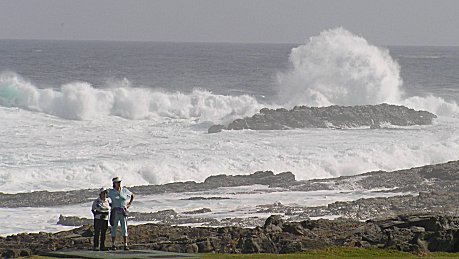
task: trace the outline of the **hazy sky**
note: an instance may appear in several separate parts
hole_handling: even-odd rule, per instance
[[[314,1],[270,0],[229,0],[225,1],[213,0],[125,0],[121,1],[111,0],[0,0],[0,38],[86,40],[169,41],[204,42],[272,42],[299,43],[323,30],[341,26],[359,35],[363,36],[373,43],[384,45],[459,45],[459,0],[318,0]]]

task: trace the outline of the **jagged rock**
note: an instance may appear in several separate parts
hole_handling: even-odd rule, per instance
[[[203,209],[199,209],[191,211],[183,212],[185,214],[197,214],[208,213],[212,211],[211,209],[207,208],[201,208]]]
[[[1,253],[2,258],[9,258],[26,257],[31,256],[32,253],[31,253],[30,249],[7,249]]]
[[[455,252],[459,251],[459,217],[447,216],[439,214],[404,214],[389,218],[364,222],[342,218],[333,220],[307,220],[299,222],[286,222],[278,215],[273,215],[266,220],[263,227],[249,228],[229,227],[209,228],[203,227],[199,228],[150,224],[130,226],[130,239],[135,249],[156,249],[175,252],[201,252],[210,253],[214,252],[247,253],[291,253],[320,248],[339,246],[382,247],[411,252],[423,252],[436,251]],[[92,226],[84,226],[73,230],[56,233],[19,234],[0,239],[0,253],[5,257],[24,255],[34,255],[43,251],[51,251],[63,249],[86,249],[91,246]]]
[[[225,197],[208,197],[194,196],[196,197],[185,198],[180,200],[226,200],[231,198]]]
[[[213,252],[215,248],[212,243],[209,239],[205,239],[204,241],[197,242],[196,244],[198,248],[198,252],[201,253],[206,253]]]
[[[295,181],[295,176],[290,172],[280,173],[276,175],[271,171],[258,171],[250,175],[238,175],[234,176],[222,175],[217,175],[208,177],[204,182],[204,184],[210,186],[227,187],[249,185],[257,184],[272,185],[296,182]]]
[[[212,126],[208,129],[208,133],[216,133],[221,132],[224,128],[225,130],[225,126],[223,125],[214,125]]]
[[[222,125],[215,125],[209,128],[208,133],[217,133],[224,129],[233,130],[249,129],[256,130],[283,130],[295,128],[346,128],[366,126],[375,129],[380,127],[381,123],[388,123],[399,126],[426,125],[431,124],[436,115],[425,111],[416,111],[403,106],[390,105],[385,103],[378,105],[348,106],[311,107],[301,106],[296,106],[291,110],[287,110],[282,108],[274,110],[265,108],[261,109],[259,113],[253,116],[235,120],[226,127]]]
[[[268,217],[264,224],[263,229],[267,232],[281,232],[283,231],[282,226],[283,228],[283,221],[280,215],[273,215],[269,217]]]
[[[91,225],[93,224],[93,220],[85,218],[81,218],[74,216],[63,216],[62,213],[59,217],[57,224],[63,225],[66,226],[74,226]]]
[[[296,183],[294,175],[290,172],[286,172],[275,174],[270,171],[260,171],[249,175],[226,175],[212,176],[208,178],[202,183],[197,183],[193,181],[169,183],[162,185],[151,185],[128,187],[131,191],[139,195],[147,195],[163,193],[170,193],[193,192],[211,190],[221,187],[242,186],[258,184],[269,185],[272,187],[283,186],[290,186]],[[48,207],[72,204],[84,203],[91,199],[97,198],[97,190],[89,190],[84,190],[62,191],[52,192],[42,191],[27,193],[5,194],[0,194],[0,207]]]
[[[220,221],[216,219],[210,218],[189,217],[181,215],[180,215],[172,209],[146,213],[136,212],[129,212],[129,220],[136,221],[153,221],[158,222],[162,224],[174,225],[181,224],[185,224],[200,223],[210,225],[221,225]],[[93,225],[93,221],[92,219],[76,217],[77,216],[66,216],[60,215],[59,219],[57,223],[61,225],[70,226]],[[206,209],[203,209],[194,213],[194,214],[201,213],[205,213]],[[92,236],[91,232],[88,236]],[[193,214],[192,212],[187,214]]]
[[[253,237],[246,237],[241,239],[241,245],[240,243],[242,253],[260,253],[262,250],[258,242],[259,242],[258,238],[255,236]]]

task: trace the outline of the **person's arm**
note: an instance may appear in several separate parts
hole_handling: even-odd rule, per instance
[[[95,202],[94,200],[91,208],[91,211],[95,217],[96,213],[97,215],[97,202],[95,199]]]
[[[135,194],[131,193],[131,197],[129,203],[128,201],[127,208],[129,208],[130,207],[134,199],[134,195]]]
[[[97,203],[95,199],[92,204],[91,210],[94,211],[95,211],[97,207]]]

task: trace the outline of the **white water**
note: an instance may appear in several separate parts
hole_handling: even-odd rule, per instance
[[[0,138],[0,148],[3,152],[0,158],[0,184],[2,192],[19,192],[37,190],[62,190],[100,187],[109,184],[109,180],[115,175],[123,176],[126,185],[156,184],[189,180],[202,181],[211,174],[248,174],[258,170],[291,171],[300,179],[320,178],[355,174],[377,169],[390,170],[443,162],[456,159],[459,146],[458,121],[453,118],[442,117],[432,126],[395,129],[371,130],[367,129],[341,130],[318,129],[310,130],[274,131],[228,131],[217,134],[205,134],[207,126],[183,120],[171,119],[159,123],[153,120],[128,120],[118,117],[107,117],[103,120],[71,121],[20,109],[0,108],[0,115],[3,119],[0,130],[3,134]]]
[[[406,96],[403,86],[403,81],[400,76],[400,66],[390,55],[388,50],[371,45],[363,37],[357,36],[342,28],[323,31],[319,36],[311,37],[307,43],[291,50],[289,59],[292,69],[278,74],[279,90],[279,97],[286,106],[301,105],[315,106],[344,105],[358,105],[387,103],[403,105],[412,108],[426,110],[439,115],[455,115],[459,110],[457,104],[453,101],[446,101],[442,98],[430,95],[424,96]]]
[[[206,134],[207,128],[213,123],[225,123],[233,119],[251,115],[262,107],[276,105],[262,104],[249,95],[233,96],[216,95],[204,90],[195,90],[190,93],[168,92],[130,86],[129,82],[123,81],[98,89],[84,82],[69,83],[58,88],[41,88],[13,73],[0,74],[0,133],[0,191],[11,193],[38,190],[63,190],[100,187],[109,184],[109,179],[116,175],[123,177],[126,185],[156,184],[190,180],[201,181],[213,174],[248,174],[258,170],[291,171],[300,179],[320,178],[356,174],[372,170],[393,170],[459,159],[456,151],[459,147],[457,104],[434,96],[405,96],[399,66],[390,56],[388,51],[371,45],[363,38],[340,28],[326,31],[311,39],[306,44],[293,49],[290,58],[292,69],[279,74],[280,90],[283,94],[278,101],[287,107],[296,104],[317,105],[340,104],[348,105],[388,102],[431,111],[442,115],[432,126],[395,129],[371,130],[364,129],[346,130],[315,129],[284,131],[241,131]]]
[[[266,218],[271,215],[264,213],[257,213],[257,205],[271,205],[280,201],[283,205],[300,206],[323,206],[338,201],[349,201],[361,198],[380,197],[386,197],[398,195],[402,193],[383,193],[376,190],[356,190],[350,189],[323,191],[299,192],[265,192],[268,186],[257,185],[251,186],[225,188],[199,193],[171,193],[137,197],[131,211],[144,212],[149,212],[172,209],[183,216],[222,219],[238,217],[242,218],[255,217]],[[24,232],[37,232],[42,231],[53,232],[71,229],[72,227],[57,225],[59,215],[84,217],[91,218],[90,203],[62,206],[50,208],[12,208],[2,209],[2,216],[4,220],[0,221],[0,236]],[[181,213],[203,208],[210,208],[213,212],[195,215],[185,215]],[[230,199],[218,200],[183,200],[194,196],[207,197],[225,197]],[[130,225],[138,222],[131,221]]]
[[[169,118],[194,119],[200,122],[229,122],[237,118],[254,115],[262,106],[254,98],[247,95],[237,96],[229,96],[215,95],[207,91],[197,89],[188,94],[178,92],[170,93],[142,88],[133,88],[128,81],[114,82],[106,88],[97,89],[85,82],[75,82],[63,85],[58,90],[49,88],[41,89],[14,73],[1,73],[0,78],[0,105],[6,107],[16,107],[32,111],[40,112],[56,116],[64,119],[79,120],[94,120],[109,116],[117,116],[128,119],[146,119]]]

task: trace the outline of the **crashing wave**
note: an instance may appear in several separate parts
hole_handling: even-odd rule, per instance
[[[93,119],[108,115],[118,116],[129,119],[145,119],[162,117],[184,119],[193,119],[199,122],[214,121],[229,121],[235,118],[252,115],[262,106],[252,97],[247,95],[233,96],[215,95],[208,91],[197,89],[188,94],[179,92],[171,93],[142,88],[131,87],[128,83],[118,84],[110,88],[97,89],[85,82],[77,82],[66,84],[57,89],[47,88],[42,90],[14,73],[1,73],[0,78],[0,106],[13,107],[50,114],[66,119],[81,120]]]
[[[406,96],[400,74],[400,66],[390,55],[388,50],[372,45],[362,37],[355,35],[343,28],[338,28],[323,31],[317,36],[311,37],[305,44],[292,49],[289,58],[291,69],[278,74],[279,99],[281,106],[290,107],[297,105],[319,106],[340,105],[361,105],[387,103],[407,106],[411,108],[427,110],[436,114],[449,116],[459,113],[459,106],[453,101],[447,101],[439,97],[429,96],[416,96],[412,97]]]

